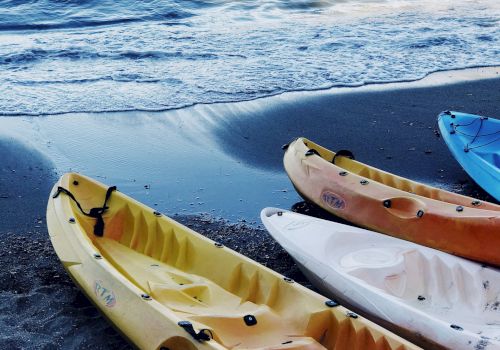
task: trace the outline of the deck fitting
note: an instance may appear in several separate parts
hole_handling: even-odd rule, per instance
[[[245,315],[243,318],[244,321],[247,326],[253,326],[257,324],[257,320],[255,316],[251,315]]]
[[[327,300],[326,302],[325,300],[325,305],[329,307],[335,307],[340,305],[339,303],[333,300]]]
[[[309,149],[305,154],[305,156],[318,155],[319,157],[319,153],[314,149]]]
[[[152,300],[151,296],[147,294],[143,293],[145,294],[141,294],[141,298],[147,301]]]

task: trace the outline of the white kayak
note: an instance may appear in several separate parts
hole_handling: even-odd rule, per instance
[[[422,336],[424,344],[434,344],[451,349],[465,349],[484,350],[500,349],[500,270],[409,242],[363,229],[311,217],[275,208],[264,208],[261,213],[261,219],[268,231],[294,259],[303,272],[314,285],[328,296],[346,302],[352,307],[392,325],[392,329],[404,336],[416,339]]]

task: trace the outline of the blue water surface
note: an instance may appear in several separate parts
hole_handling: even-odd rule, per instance
[[[110,0],[70,1],[41,0],[27,1],[4,0],[0,2],[0,115],[33,115],[90,111],[163,110],[201,103],[246,100],[292,90],[305,90],[380,82],[418,79],[433,71],[500,64],[500,3],[492,0],[478,1],[462,0],[441,2],[408,0],[286,1],[232,1],[224,0],[202,1],[154,1]]]

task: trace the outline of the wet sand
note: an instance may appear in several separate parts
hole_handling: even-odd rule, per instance
[[[256,102],[263,108],[254,111],[237,108],[233,118],[226,118],[223,126],[216,126],[211,137],[221,146],[222,150],[235,159],[252,167],[282,172],[280,145],[301,134],[333,149],[350,149],[362,161],[401,175],[450,188],[460,192],[491,200],[465,173],[453,159],[442,140],[436,138],[433,133],[435,117],[441,110],[452,109],[496,117],[500,117],[500,78],[442,86],[394,90],[355,92],[337,94],[309,93],[299,98],[277,97]],[[2,249],[0,256],[0,277],[3,282],[0,288],[0,348],[18,349],[37,348],[119,349],[129,347],[76,288],[62,268],[50,245],[45,224],[45,208],[50,189],[57,176],[53,164],[35,149],[26,146],[11,138],[0,138],[0,242]],[[289,257],[258,224],[241,221],[234,223],[207,214],[190,216],[182,214],[173,217],[207,236],[307,285],[307,282]],[[299,203],[294,206],[297,211],[325,215],[313,207]],[[238,130],[238,137],[234,137],[234,130]],[[263,202],[261,208],[271,204]],[[208,175],[215,178],[220,174]]]
[[[344,93],[315,94],[307,93],[302,97],[286,99],[262,109],[257,113],[241,113],[215,132],[228,154],[252,165],[278,171],[282,170],[282,145],[299,136],[304,136],[331,150],[347,149],[353,152],[357,160],[399,175],[490,201],[495,200],[475,185],[453,157],[442,139],[435,136],[437,114],[444,110],[453,110],[500,118],[500,78],[495,78],[440,86],[408,88],[401,84],[402,88],[391,90],[358,91],[351,89]],[[244,138],[230,137],[231,130],[244,130]]]

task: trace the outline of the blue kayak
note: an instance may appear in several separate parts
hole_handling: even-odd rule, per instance
[[[438,117],[438,124],[442,136],[453,155],[463,168],[474,180],[478,184],[497,200],[500,201],[500,120],[492,118],[457,112],[447,111],[441,113]]]

